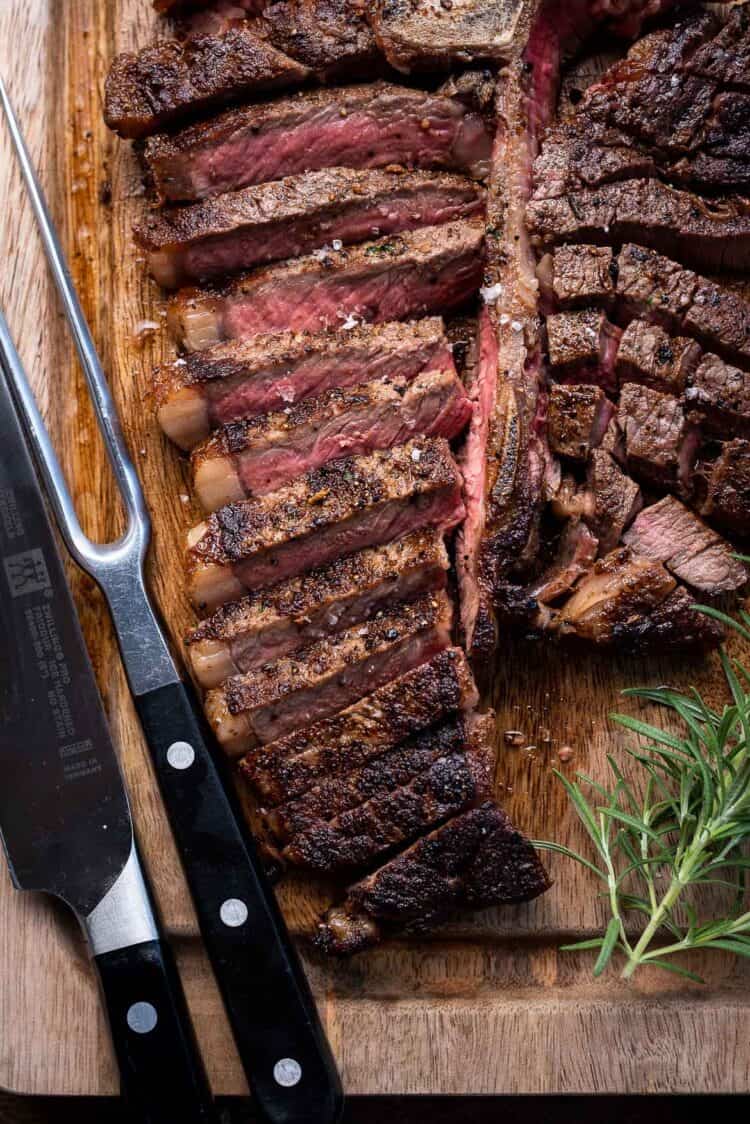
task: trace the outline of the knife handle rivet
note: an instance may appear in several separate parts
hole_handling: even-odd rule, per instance
[[[143,1035],[150,1033],[156,1027],[158,1020],[157,1012],[154,1006],[148,1002],[141,1001],[135,1003],[128,1009],[126,1017],[129,1028],[135,1033]]]
[[[220,906],[220,918],[225,925],[232,928],[237,928],[243,925],[246,921],[248,917],[248,909],[245,903],[239,899],[228,899]]]
[[[273,1075],[276,1082],[281,1086],[286,1088],[290,1088],[298,1084],[302,1075],[302,1069],[299,1063],[293,1058],[282,1058],[276,1062],[273,1071]]]
[[[167,762],[175,769],[181,771],[188,769],[194,763],[195,757],[195,752],[193,748],[189,743],[182,741],[178,741],[169,746],[167,753]]]

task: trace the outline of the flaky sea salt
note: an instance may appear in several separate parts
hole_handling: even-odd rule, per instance
[[[482,287],[479,291],[483,301],[488,304],[494,302],[502,295],[503,287],[500,283],[493,284],[495,285]]]
[[[355,328],[359,325],[359,321],[354,315],[349,313],[340,327],[344,330],[351,330]]]

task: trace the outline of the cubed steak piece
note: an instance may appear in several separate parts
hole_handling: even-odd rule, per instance
[[[392,541],[412,531],[434,527],[446,532],[463,518],[460,475],[444,439],[417,439],[394,449],[330,462],[272,494],[230,505],[213,514],[189,533],[186,559],[189,593],[197,608],[211,612],[224,602],[239,599],[247,591],[272,585],[362,549]]]
[[[467,425],[473,408],[452,363],[450,369],[423,372],[411,382],[382,380],[352,388],[335,388],[280,412],[231,423],[193,451],[191,462],[194,489],[205,511],[210,512],[228,503],[277,490],[298,476],[343,456],[360,455],[403,444],[415,436],[455,438]]]
[[[615,270],[612,250],[608,247],[564,245],[544,256],[539,264],[537,272],[544,296],[551,308],[557,307],[564,310],[584,308],[591,305],[604,306],[613,301],[615,290]]]
[[[248,95],[301,84],[309,77],[309,69],[276,49],[273,45],[254,34],[248,25],[239,25],[218,36],[195,36],[184,41],[162,40],[136,53],[126,52],[117,56],[110,69],[105,85],[104,118],[110,128],[125,138],[140,138],[184,121],[189,115],[220,107]]]
[[[553,562],[528,589],[528,595],[539,605],[545,606],[553,604],[564,596],[569,594],[580,578],[591,569],[597,555],[598,541],[585,524],[578,519],[570,519],[561,534],[556,556]]]
[[[337,715],[291,733],[284,738],[253,751],[241,761],[241,775],[267,807],[297,798],[314,786],[358,769],[429,728],[476,707],[478,695],[466,657],[459,648],[450,648],[368,695]]]
[[[750,441],[738,438],[725,444],[720,455],[714,464],[709,477],[707,496],[701,512],[704,516],[732,533],[744,538],[750,537]]]
[[[339,251],[322,252],[289,263],[261,268],[226,286],[207,290],[183,290],[170,302],[169,321],[176,340],[189,351],[202,350],[222,341],[281,331],[313,331],[356,324],[357,320],[376,323],[459,308],[477,291],[482,278],[484,224],[464,221],[407,233]]]
[[[433,828],[442,821],[490,797],[495,758],[494,741],[494,714],[461,718],[421,736],[424,767],[411,778],[389,792],[374,795],[357,806],[343,811],[330,820],[313,822],[303,831],[298,832],[282,850],[282,858],[292,865],[323,873],[330,873],[370,864],[385,852]],[[427,746],[433,747],[434,759],[425,763]]]
[[[680,190],[653,178],[603,184],[595,189],[575,191],[558,198],[533,198],[528,204],[526,218],[535,246],[547,247],[564,242],[618,243],[635,241],[643,246],[676,256],[693,266],[710,270],[743,269],[750,247],[750,209],[746,200],[728,197],[717,203],[705,200],[688,191]]]
[[[390,931],[402,929],[419,931],[445,918],[458,908],[485,908],[495,905],[510,905],[534,899],[550,887],[551,882],[534,848],[512,824],[506,814],[494,803],[489,801],[452,819],[349,889],[345,902],[328,910],[318,929],[316,943],[325,953],[342,956],[355,953],[378,943]]]
[[[493,136],[484,117],[458,97],[381,83],[301,92],[288,97],[229,111],[212,120],[189,127],[173,136],[163,135],[148,140],[145,154],[151,177],[161,200],[195,201],[244,187],[330,167],[377,168],[400,165],[407,168],[461,171],[481,179],[488,171]]]
[[[599,541],[601,554],[607,554],[616,548],[624,532],[643,506],[641,491],[637,483],[624,473],[610,453],[604,449],[594,449],[588,464],[587,485],[593,500],[593,510],[586,519]]]
[[[586,384],[555,384],[550,387],[548,411],[548,437],[551,450],[554,454],[583,462],[588,458],[590,451],[600,444],[616,411],[614,404],[607,398],[600,387]]]
[[[408,382],[423,370],[450,370],[452,363],[451,348],[441,319],[434,317],[408,323],[394,322],[378,325],[363,324],[353,329],[318,333],[288,332],[222,344],[208,350],[193,353],[157,368],[152,375],[152,392],[159,422],[165,433],[183,449],[189,449],[208,436],[212,429],[243,418],[284,410],[308,398],[324,394],[331,389],[356,386],[374,379],[396,379]]]
[[[673,496],[666,496],[656,504],[643,509],[624,536],[624,542],[637,554],[663,563],[669,571],[691,588],[710,594],[730,593],[739,589],[748,581],[748,571],[734,555],[731,545]]]
[[[661,490],[678,489],[686,493],[690,490],[690,476],[700,439],[699,432],[686,418],[681,405],[677,398],[638,384],[626,383],[622,388],[618,411],[618,422],[624,436],[626,461],[629,469],[636,477]]]
[[[394,68],[407,73],[424,70],[449,69],[476,61],[508,62],[523,7],[518,0],[455,0],[446,7],[435,5],[432,0],[376,0],[369,15],[378,45]]]
[[[709,353],[705,355],[689,378],[684,397],[686,411],[708,431],[721,437],[733,434],[744,437],[750,437],[750,374],[731,366],[715,355]]]
[[[453,611],[452,602],[444,591],[392,606],[389,611],[341,632],[314,642],[310,647],[226,680],[221,686],[207,692],[204,700],[207,718],[221,746],[231,756],[242,754],[256,745],[274,741],[292,731],[336,714],[367,694],[426,661],[450,646]]]
[[[701,358],[701,350],[694,341],[684,337],[670,337],[659,325],[643,320],[633,320],[623,332],[616,360],[616,373],[620,383],[639,383],[657,390],[677,395],[682,393],[687,379],[695,370]]]
[[[202,688],[216,687],[232,675],[244,673],[290,654],[326,636],[347,629],[393,604],[445,588],[449,561],[442,537],[436,532],[418,532],[376,548],[364,550],[221,607],[186,638],[193,674]]]
[[[603,312],[594,310],[558,312],[548,317],[546,324],[549,360],[554,377],[559,380],[594,383],[612,390],[616,389],[615,362],[622,330],[609,322]]]
[[[294,175],[280,181],[256,185],[190,205],[151,211],[135,231],[136,241],[147,255],[151,275],[165,288],[174,289],[190,283],[211,281],[266,263],[299,256],[332,243],[349,244],[422,227],[431,227],[474,216],[483,209],[483,190],[471,180],[446,173],[418,172],[405,173],[337,168]]]

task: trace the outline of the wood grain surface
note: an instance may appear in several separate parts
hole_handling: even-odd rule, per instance
[[[745,1092],[750,1089],[750,965],[722,955],[694,963],[709,979],[705,989],[649,972],[627,987],[614,975],[594,982],[588,961],[556,952],[561,938],[594,932],[604,916],[591,877],[562,859],[551,862],[555,886],[541,901],[522,908],[459,916],[421,943],[396,941],[345,964],[325,963],[305,943],[318,914],[339,891],[331,884],[293,876],[278,891],[289,924],[299,940],[349,1093]],[[0,0],[0,65],[19,112],[70,257],[72,270],[122,414],[155,521],[152,582],[177,648],[190,616],[181,581],[180,546],[186,528],[198,517],[190,502],[183,464],[159,433],[147,402],[148,370],[169,353],[161,295],[145,277],[129,232],[145,202],[134,152],[108,134],[101,121],[102,80],[114,52],[149,42],[156,24],[146,0]],[[716,660],[637,663],[611,653],[570,656],[552,648],[526,645],[500,652],[492,695],[498,714],[497,790],[514,818],[531,834],[586,847],[551,770],[563,745],[574,749],[565,769],[603,777],[607,750],[622,755],[623,743],[606,718],[622,687],[639,682],[694,683],[714,697],[721,689]],[[83,943],[72,919],[50,901],[14,894],[4,867],[0,873],[0,1086],[29,1093],[106,1094],[116,1090],[116,1076]],[[0,229],[0,294],[76,495],[82,521],[92,537],[111,538],[122,518],[84,390],[46,273],[5,135],[0,129],[0,193],[5,208]],[[192,1010],[215,1090],[238,1095],[245,1090],[133,713],[101,597],[89,580],[71,568],[71,578],[130,788],[138,833],[168,930],[173,934]],[[509,747],[505,731],[521,731],[521,745]]]

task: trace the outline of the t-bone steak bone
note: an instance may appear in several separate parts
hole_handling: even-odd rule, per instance
[[[266,263],[291,258],[325,248],[326,244],[350,244],[381,236],[473,217],[483,209],[483,191],[472,180],[444,173],[420,172],[403,173],[336,168],[306,173],[224,194],[190,206],[172,207],[150,213],[135,230],[136,241],[147,255],[151,274],[164,288],[174,289],[187,284],[214,280]]]
[[[189,593],[198,609],[212,611],[222,603],[240,598],[246,591],[268,586],[362,549],[388,542],[412,531],[434,527],[445,531],[456,525],[463,516],[460,476],[445,439],[417,439],[394,449],[330,462],[272,494],[226,506],[189,532],[186,558]]]
[[[465,221],[419,230],[351,248],[321,253],[287,263],[261,268],[228,285],[210,290],[182,290],[170,303],[169,322],[176,339],[187,351],[201,350],[221,341],[280,331],[318,331],[363,321],[376,323],[459,308],[475,293],[482,281],[484,224]]]

